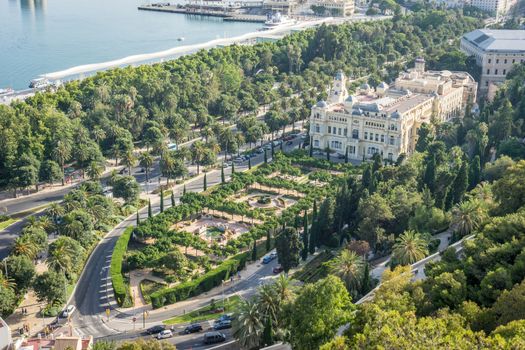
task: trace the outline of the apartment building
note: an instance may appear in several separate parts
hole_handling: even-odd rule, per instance
[[[312,3],[317,6],[323,6],[326,10],[328,12],[335,16],[339,16],[346,17],[351,16],[354,12],[355,9],[354,0],[316,0]]]
[[[477,64],[481,67],[481,76],[479,84],[479,90],[481,95],[487,96],[489,91],[493,91],[505,80],[508,73],[512,68],[514,64],[524,63],[525,57],[525,30],[506,30],[484,29],[478,29],[464,35],[461,40],[460,45],[460,49],[469,56],[474,56]]]

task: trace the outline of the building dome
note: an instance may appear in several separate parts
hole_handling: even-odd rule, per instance
[[[381,82],[378,86],[378,88],[384,89],[388,89],[389,87],[389,85],[385,82]]]
[[[398,119],[402,118],[401,117],[400,113],[397,110],[391,114],[391,118]]]
[[[357,102],[357,100],[355,96],[351,95],[350,95],[346,98],[345,102],[347,103],[351,103],[352,104],[356,102]]]
[[[326,101],[322,100],[318,102],[317,101],[316,107],[323,108],[328,107],[328,105]]]

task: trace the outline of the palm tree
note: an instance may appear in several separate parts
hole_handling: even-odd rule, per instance
[[[38,247],[36,243],[31,240],[31,238],[26,235],[22,235],[14,240],[13,244],[12,251],[15,255],[25,256],[32,260],[35,258],[38,252]]]
[[[137,159],[136,158],[132,151],[131,150],[127,152],[122,156],[122,164],[126,166],[128,170],[128,175],[131,175],[131,169],[135,164]]]
[[[397,238],[396,242],[393,247],[393,251],[392,255],[400,265],[410,265],[422,259],[428,255],[428,242],[418,233],[412,230],[407,230]]]
[[[53,159],[57,161],[60,165],[63,173],[62,184],[63,186],[65,183],[65,175],[64,171],[65,167],[65,163],[69,158],[71,155],[71,144],[68,142],[62,140],[58,140],[56,145],[52,152]]]
[[[264,319],[259,309],[258,303],[254,300],[242,300],[238,308],[236,320],[233,325],[233,335],[239,342],[242,347],[249,349],[259,346],[261,338],[263,334],[264,326]]]
[[[51,217],[55,226],[56,231],[58,231],[58,219],[63,216],[65,212],[63,207],[58,203],[57,202],[53,202],[49,207],[47,210],[47,214]]]
[[[264,319],[269,318],[275,324],[277,323],[278,317],[280,310],[280,301],[277,294],[273,284],[265,284],[258,288],[257,302],[259,306],[262,315]]]
[[[139,155],[139,165],[145,169],[146,177],[146,181],[149,182],[149,170],[152,166],[153,164],[153,157],[148,152],[144,152]]]
[[[100,164],[99,162],[93,161],[87,166],[86,173],[89,179],[94,180],[98,180],[102,174],[103,170],[103,168]]]
[[[0,286],[6,289],[14,290],[16,285],[14,281],[13,280],[8,278],[0,271]]]
[[[52,249],[49,250],[49,254],[47,258],[47,264],[49,269],[52,269],[58,272],[63,272],[67,274],[68,270],[74,269],[73,263],[76,252],[66,239],[57,239],[52,246]]]
[[[469,234],[473,231],[479,228],[481,223],[485,216],[484,209],[483,209],[480,201],[476,199],[471,199],[461,203],[452,209],[452,226],[461,236],[465,236]]]
[[[276,294],[278,297],[279,302],[282,304],[282,303],[290,301],[294,294],[292,287],[291,280],[291,279],[283,274],[280,274],[273,284]]]
[[[341,278],[344,282],[349,292],[355,296],[355,295],[359,289],[362,278],[364,263],[362,257],[358,255],[353,251],[344,248],[341,253],[330,262],[328,266],[331,273]]]

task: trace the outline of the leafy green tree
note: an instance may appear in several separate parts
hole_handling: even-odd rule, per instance
[[[512,288],[512,282],[510,274],[508,270],[503,267],[499,267],[494,270],[488,272],[481,282],[480,285],[479,295],[481,300],[484,305],[488,306],[495,302],[504,290],[508,290]]]
[[[451,309],[454,309],[458,307],[466,300],[467,294],[467,286],[465,274],[461,270],[457,270],[451,273],[446,271],[430,281],[431,289],[429,294],[433,306],[437,308],[442,308],[447,307]]]
[[[17,296],[16,296],[14,291],[10,288],[6,288],[5,286],[1,285],[0,286],[0,314],[4,317],[6,317],[12,313],[15,307],[15,304],[17,300]]]
[[[17,256],[13,255],[8,257],[6,261],[8,276],[15,282],[17,290],[22,293],[26,291],[31,287],[33,279],[35,275],[35,269],[34,265],[30,259],[26,256]]]
[[[429,145],[433,142],[433,135],[432,128],[430,124],[425,124],[425,123],[421,125],[421,126],[417,131],[418,136],[418,140],[415,147],[416,151],[423,153],[429,149]]]
[[[275,244],[278,256],[278,259],[285,272],[287,272],[292,268],[299,264],[300,257],[300,253],[302,248],[302,244],[298,234],[296,230],[292,228],[286,228],[275,238]]]
[[[42,182],[43,181],[47,182],[51,184],[63,178],[63,175],[59,164],[52,160],[47,160],[43,162],[42,163],[40,169],[39,178]]]
[[[52,305],[59,304],[65,302],[66,296],[66,286],[67,280],[63,274],[51,270],[44,273],[40,275],[37,275],[33,284],[33,288],[38,299],[41,302],[45,301],[47,304]]]
[[[306,284],[301,290],[295,301],[293,303],[289,315],[289,322],[290,332],[289,341],[292,347],[298,349],[316,349],[334,337],[338,328],[339,327],[351,321],[354,308],[349,295],[343,283],[337,277],[330,276],[312,284]]]
[[[525,175],[525,160],[521,160],[513,166],[508,169],[506,174],[500,179],[495,182],[493,186],[493,190],[495,198],[499,203],[499,211],[503,213],[508,213],[515,212],[519,208],[525,204],[525,184],[522,180]]]
[[[125,202],[130,203],[135,203],[139,199],[140,189],[139,185],[136,180],[133,176],[116,176],[112,182],[113,189],[113,193],[115,197],[123,198]]]

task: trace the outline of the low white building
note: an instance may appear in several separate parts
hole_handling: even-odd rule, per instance
[[[486,11],[491,13],[498,17],[506,15],[515,4],[516,4],[517,0],[471,0],[471,5],[484,11]]]
[[[423,59],[417,59],[415,68],[401,74],[392,87],[385,83],[381,83],[374,90],[367,84],[363,84],[355,94],[349,96],[346,86],[346,76],[341,72],[336,74],[327,101],[319,101],[312,109],[310,119],[310,133],[313,148],[328,149],[340,154],[348,153],[349,159],[359,160],[369,158],[378,153],[384,158],[394,161],[402,154],[410,155],[414,152],[417,139],[417,131],[422,123],[430,123],[433,117],[438,121],[448,121],[454,117],[462,117],[467,101],[475,98],[476,84],[470,74],[462,72],[435,71],[425,72]]]
[[[0,319],[0,350],[6,350],[10,348],[12,344],[11,332],[9,327],[1,317]]]
[[[490,91],[495,89],[495,87],[505,81],[506,76],[515,64],[523,63],[525,59],[525,30],[506,30],[484,29],[479,29],[468,33],[463,36],[460,43],[460,50],[470,56],[474,56],[477,64],[481,67],[481,78],[479,84],[480,94],[485,95]]]

